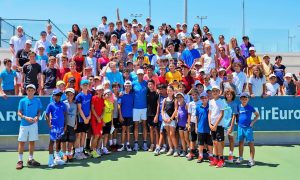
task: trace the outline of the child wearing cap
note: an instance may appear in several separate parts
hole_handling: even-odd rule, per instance
[[[78,120],[76,132],[75,152],[74,158],[79,159],[85,159],[87,158],[83,150],[86,141],[86,134],[90,127],[89,125],[91,117],[91,106],[92,94],[88,92],[88,87],[89,81],[87,80],[83,80],[80,82],[82,91],[77,95],[75,99],[77,104],[77,107],[79,115]]]
[[[279,94],[280,85],[276,82],[276,75],[272,74],[270,74],[269,77],[269,82],[266,83],[266,95],[269,96],[274,96]]]
[[[197,105],[201,103],[199,100],[199,94],[197,89],[192,89],[190,94],[191,94],[193,101],[188,104],[188,119],[187,126],[188,130],[190,133],[190,147],[189,145],[190,151],[187,156],[188,160],[191,161],[195,156],[196,151],[195,147],[197,138],[196,126],[196,109]]]
[[[157,130],[158,124],[159,105],[159,96],[157,92],[155,90],[155,83],[153,79],[149,79],[147,83],[148,88],[147,93],[147,123],[149,127],[150,133],[149,131],[150,137],[150,147],[148,151],[151,152],[153,152],[155,147],[154,143],[154,139],[155,141],[155,143],[158,144],[159,139],[158,128]],[[154,138],[155,135],[155,139]]]
[[[59,149],[61,141],[61,139],[66,129],[66,121],[67,109],[65,104],[61,101],[61,97],[62,93],[60,90],[56,89],[57,90],[54,90],[52,94],[53,96],[54,102],[49,102],[51,103],[47,106],[46,113],[46,119],[50,130],[49,155],[48,167],[52,168],[56,165],[61,165],[65,163],[61,158],[59,155]],[[55,159],[54,161],[53,152],[53,148],[55,142],[56,144],[56,150]]]
[[[97,158],[101,156],[100,149],[98,148],[100,145],[100,141],[102,134],[103,122],[104,102],[103,95],[104,89],[102,85],[100,85],[96,87],[96,96],[95,94],[92,98],[91,113],[92,111],[91,119],[91,123],[93,138],[92,137],[91,150],[92,150],[91,155],[93,158]]]
[[[248,103],[249,99],[249,95],[247,93],[243,93],[240,95],[240,99],[241,103],[238,107],[238,115],[239,113],[238,120],[238,132],[237,139],[239,143],[239,157],[236,161],[237,164],[241,164],[243,160],[244,138],[248,144],[250,148],[250,158],[248,164],[250,167],[255,165],[254,157],[255,153],[254,141],[253,134],[253,127],[259,117],[259,113],[250,105]],[[253,120],[252,119],[252,114],[256,115],[255,116]]]
[[[113,116],[114,106],[113,102],[110,101],[112,95],[111,91],[108,89],[107,88],[104,92],[103,96],[104,100],[104,104],[103,121],[104,121],[103,128],[103,154],[105,155],[110,154],[110,152],[107,148],[108,139],[109,134],[111,134],[111,129],[114,128],[113,125]]]
[[[199,153],[197,163],[199,163],[203,162],[204,155],[203,157],[204,144],[205,145],[207,145],[209,153],[209,160],[211,161],[213,160],[212,155],[213,150],[212,145],[213,145],[211,137],[208,119],[209,108],[208,101],[209,101],[208,96],[206,92],[204,92],[200,94],[200,99],[202,103],[201,104],[199,103],[196,108],[196,126],[195,124],[197,135],[198,133],[198,149]]]
[[[124,91],[123,95],[119,97],[118,102],[118,106],[119,118],[122,125],[122,129],[121,146],[118,150],[119,151],[124,151],[125,149],[130,152],[132,150],[130,146],[130,127],[133,122],[133,115],[134,95],[131,91],[132,85],[131,81],[126,80],[124,84]],[[126,140],[126,145],[125,142],[125,138]]]
[[[296,92],[297,87],[295,82],[294,81],[291,73],[286,73],[284,77],[285,78],[285,82],[284,80],[283,84],[285,95],[296,95],[297,90]]]
[[[187,153],[187,148],[189,145],[190,144],[188,130],[186,124],[187,126],[188,114],[188,102],[187,104],[184,98],[184,94],[182,92],[178,92],[180,93],[177,93],[175,97],[176,97],[177,102],[176,106],[178,106],[177,121],[179,129],[179,133],[182,147],[182,151],[180,155],[180,157],[185,157]]]
[[[27,162],[27,166],[29,167],[33,167],[40,166],[40,163],[34,160],[33,156],[34,150],[35,141],[39,140],[38,139],[38,121],[41,113],[42,107],[42,106],[41,102],[39,98],[34,97],[35,91],[36,93],[36,87],[32,84],[30,84],[26,86],[26,92],[27,96],[21,99],[19,103],[18,110],[18,115],[21,119],[20,128],[18,138],[18,154],[19,160],[17,164],[16,169],[22,169],[23,167],[23,157],[24,147],[25,143],[29,141],[29,157]]]
[[[223,122],[222,120],[224,115],[225,105],[224,101],[220,98],[220,88],[217,86],[213,86],[212,89],[212,98],[209,102],[209,116],[208,114],[209,126],[210,126],[213,143],[213,145],[214,153],[213,151],[214,156],[211,162],[210,161],[210,166],[215,166],[219,168],[224,167],[225,163],[223,155],[224,139],[224,133]]]
[[[66,163],[68,161],[72,161],[73,157],[72,155],[73,153],[73,146],[76,139],[75,128],[76,130],[77,123],[76,119],[77,113],[77,106],[74,101],[75,94],[75,90],[73,88],[69,88],[65,91],[67,98],[67,99],[63,101],[66,105],[66,109],[67,113],[65,125],[66,126],[66,130],[61,139],[62,145],[62,151],[65,155],[64,154],[63,159]]]
[[[234,125],[237,114],[237,105],[234,101],[236,96],[234,90],[230,89],[226,89],[224,93],[225,101],[224,99],[225,105],[223,120],[223,126],[225,131],[225,135],[228,135],[229,145],[230,150],[229,151],[228,161],[226,162],[233,163],[233,159],[234,141],[234,135],[233,133],[234,129]]]

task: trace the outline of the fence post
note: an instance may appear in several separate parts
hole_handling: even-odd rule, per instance
[[[2,17],[0,17],[0,49],[2,46]]]

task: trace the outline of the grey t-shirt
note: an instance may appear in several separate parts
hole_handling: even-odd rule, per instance
[[[75,125],[77,110],[77,106],[74,102],[70,104],[68,101],[69,100],[64,100],[66,101],[62,101],[66,104],[67,108],[67,125],[72,127],[76,126]]]
[[[118,99],[115,95],[114,98],[114,105],[113,118],[118,118],[118,114],[119,116],[118,111]]]

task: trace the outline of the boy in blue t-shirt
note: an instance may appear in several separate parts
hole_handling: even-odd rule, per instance
[[[200,99],[202,103],[197,105],[196,110],[196,123],[195,125],[196,131],[198,134],[198,146],[199,154],[198,158],[197,163],[199,163],[203,162],[203,153],[204,145],[205,143],[208,147],[209,153],[209,160],[212,161],[212,154],[213,150],[212,146],[213,144],[212,139],[210,133],[210,129],[208,121],[209,106],[208,105],[208,94],[205,92],[204,92],[200,94]]]
[[[120,151],[124,151],[125,149],[125,147],[128,152],[132,151],[131,147],[130,146],[130,125],[134,124],[133,123],[133,111],[134,99],[134,95],[131,91],[132,85],[131,81],[127,80],[124,84],[124,89],[125,89],[124,93],[118,100],[118,109],[120,121],[122,125],[122,133],[121,142],[122,146],[117,150]],[[127,136],[127,141],[125,146],[125,144],[126,134]]]
[[[26,86],[26,89],[27,97],[22,98],[19,103],[18,110],[18,115],[21,119],[20,128],[18,138],[19,145],[18,146],[19,160],[17,164],[16,169],[22,169],[23,167],[23,157],[24,147],[25,143],[29,141],[29,157],[27,162],[27,166],[29,167],[33,167],[40,166],[40,163],[34,160],[33,157],[35,143],[38,139],[38,121],[41,113],[42,105],[40,99],[33,96],[35,95],[36,89],[35,85],[31,84],[30,84]]]
[[[259,117],[259,113],[250,105],[248,103],[249,99],[249,95],[245,92],[240,95],[240,99],[241,103],[238,107],[238,114],[239,112],[238,121],[238,134],[237,138],[239,143],[239,157],[236,161],[237,165],[238,164],[242,163],[243,159],[244,140],[245,138],[248,143],[250,148],[250,158],[248,164],[250,167],[255,165],[254,159],[255,151],[253,133],[253,127]],[[253,112],[255,116],[253,120],[252,121],[252,116]]]
[[[74,158],[79,160],[88,158],[85,156],[84,152],[84,148],[86,136],[86,134],[90,127],[89,123],[91,118],[91,106],[92,94],[88,92],[88,89],[89,81],[85,79],[80,82],[81,87],[82,91],[76,96],[75,100],[77,104],[78,116],[78,121],[76,131],[75,129],[76,134],[75,149],[75,153]]]
[[[46,118],[50,131],[49,136],[50,134],[49,151],[49,158],[48,165],[51,169],[52,168],[56,165],[63,165],[65,162],[60,158],[59,153],[59,149],[61,141],[61,139],[64,133],[66,125],[65,123],[66,119],[66,115],[67,109],[65,104],[60,100],[63,93],[58,89],[55,89],[52,94],[53,96],[54,102],[49,102],[51,103],[47,106],[46,113]],[[54,141],[56,144],[56,150],[55,159],[54,161],[53,155],[53,151]]]

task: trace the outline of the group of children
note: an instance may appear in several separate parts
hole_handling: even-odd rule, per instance
[[[179,157],[185,157],[189,160],[196,158],[198,163],[208,160],[211,166],[222,167],[226,164],[223,152],[225,135],[228,136],[230,147],[228,162],[233,164],[234,134],[234,125],[238,124],[237,139],[239,143],[239,155],[235,163],[242,163],[244,138],[250,147],[250,158],[248,165],[253,167],[254,163],[253,125],[260,116],[248,102],[250,96],[246,93],[241,93],[239,106],[235,101],[235,92],[229,89],[224,92],[224,99],[220,98],[220,86],[214,86],[206,91],[198,85],[187,94],[184,93],[186,87],[181,82],[178,89],[166,84],[160,84],[156,86],[154,81],[150,79],[147,83],[147,121],[150,137],[150,149],[147,144],[147,137],[143,137],[144,141],[143,150],[153,152],[155,156],[165,153],[169,156]],[[133,122],[134,97],[133,82],[125,81],[123,88],[117,82],[110,85],[97,85],[94,96],[89,90],[89,80],[82,80],[80,84],[82,90],[76,96],[74,88],[67,88],[64,92],[61,88],[53,91],[53,99],[46,108],[46,119],[50,130],[49,155],[48,167],[52,168],[70,161],[74,158],[78,160],[85,159],[89,157],[95,158],[109,154],[113,151],[132,151],[130,133]],[[38,140],[37,129],[37,120],[40,114],[41,106],[39,99],[33,96],[36,90],[35,85],[29,85],[25,88],[28,95],[20,101],[18,115],[22,118],[19,137],[19,161],[16,169],[23,169],[23,150],[24,144],[28,139],[31,145],[28,165],[39,166],[38,162],[33,159],[34,141]],[[121,132],[121,146],[117,142],[117,132]],[[91,150],[84,149],[86,144]],[[66,99],[62,100],[62,95],[66,95]],[[251,119],[253,112],[256,118]],[[28,103],[36,105],[30,107]],[[134,146],[133,150],[139,150]],[[137,142],[135,137],[135,145],[136,147]],[[121,87],[124,90],[120,92]]]

